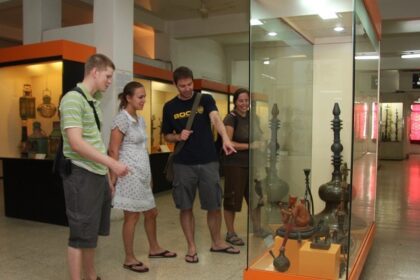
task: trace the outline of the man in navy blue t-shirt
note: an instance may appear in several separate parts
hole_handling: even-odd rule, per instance
[[[202,94],[191,129],[185,129],[196,95],[193,90],[193,73],[188,67],[178,67],[173,74],[173,79],[179,93],[176,97],[164,104],[163,111],[162,132],[167,142],[177,143],[181,141],[185,141],[183,148],[174,158],[173,198],[176,206],[180,211],[180,217],[181,225],[187,241],[188,250],[184,260],[189,263],[195,263],[199,262],[194,236],[194,218],[192,209],[197,189],[199,193],[201,208],[207,211],[207,219],[212,241],[210,251],[231,254],[239,254],[239,250],[226,244],[221,237],[221,189],[219,183],[219,168],[218,155],[213,142],[213,136],[211,128],[212,123],[223,139],[223,149],[227,155],[236,152],[228,136],[221,120],[213,96],[206,94]]]

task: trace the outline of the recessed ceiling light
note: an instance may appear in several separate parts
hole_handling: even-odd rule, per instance
[[[354,59],[359,60],[375,60],[379,59],[379,55],[359,55],[354,57],[356,58]]]
[[[250,25],[253,26],[259,25],[263,25],[263,23],[258,19],[251,19],[250,21]]]
[[[277,33],[275,32],[269,32],[266,34],[273,37],[277,35]]]
[[[265,60],[264,59],[263,64],[268,65],[270,64],[270,61],[269,60]]]
[[[338,17],[336,13],[332,11],[325,10],[321,12],[320,11],[319,15],[323,20],[334,19],[338,18]]]
[[[344,28],[341,26],[337,26],[333,29],[335,30],[333,31],[340,32],[344,31]]]

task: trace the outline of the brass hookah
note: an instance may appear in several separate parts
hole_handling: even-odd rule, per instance
[[[331,150],[333,153],[332,160],[332,164],[334,168],[331,181],[328,182],[320,186],[319,191],[319,195],[322,200],[326,202],[325,207],[320,213],[315,216],[315,220],[319,222],[322,219],[329,226],[331,230],[338,230],[339,226],[336,214],[336,209],[338,209],[341,202],[343,202],[343,206],[341,210],[345,219],[348,217],[348,209],[347,205],[349,201],[349,187],[342,188],[342,173],[340,169],[342,162],[342,157],[341,153],[343,150],[343,146],[340,139],[340,131],[342,128],[342,121],[339,117],[341,112],[338,103],[334,103],[333,113],[334,117],[332,121],[332,129],[334,133],[334,141],[331,146]]]

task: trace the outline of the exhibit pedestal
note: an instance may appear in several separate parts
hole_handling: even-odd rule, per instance
[[[307,276],[320,278],[325,279],[338,279],[339,275],[340,259],[340,245],[336,244],[331,244],[331,247],[327,250],[314,249],[310,248],[310,242],[306,242],[302,247],[299,252],[300,265],[299,268],[299,274]]]

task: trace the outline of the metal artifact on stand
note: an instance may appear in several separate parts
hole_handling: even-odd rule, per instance
[[[279,203],[284,201],[289,191],[289,187],[287,183],[283,180],[278,177],[277,162],[278,151],[280,147],[277,141],[278,131],[280,127],[280,120],[278,119],[279,111],[277,105],[278,104],[274,104],[271,112],[272,116],[270,121],[271,137],[269,145],[269,163],[267,181],[267,199],[269,203],[269,208],[278,207]]]
[[[310,187],[309,181],[309,177],[311,170],[312,169],[304,169],[305,179],[305,194],[304,196],[305,204],[307,208],[310,212],[311,217],[313,217],[314,213],[314,205],[312,193]],[[308,198],[309,195],[309,200]]]
[[[337,230],[339,226],[336,214],[336,210],[343,199],[344,205],[342,210],[345,215],[345,219],[348,219],[348,207],[350,188],[348,187],[344,189],[342,187],[342,174],[340,170],[342,162],[342,157],[341,153],[343,150],[343,146],[340,139],[340,131],[342,128],[342,121],[339,117],[341,112],[338,103],[335,103],[333,110],[334,119],[332,121],[332,129],[334,133],[334,141],[331,146],[331,150],[333,153],[332,160],[332,164],[334,168],[331,181],[328,182],[320,186],[319,193],[320,198],[326,203],[324,209],[319,214],[315,215],[315,220],[318,221],[323,220],[329,226],[331,230]]]

